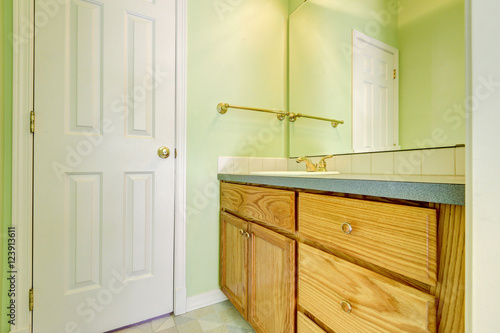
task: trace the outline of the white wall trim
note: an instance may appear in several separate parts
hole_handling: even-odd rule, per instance
[[[31,332],[31,314],[28,309],[28,300],[29,290],[32,285],[32,173],[33,137],[29,130],[29,114],[33,107],[32,89],[33,85],[33,66],[34,36],[28,34],[35,30],[29,26],[34,24],[34,13],[33,0],[19,0],[13,2],[13,97],[12,170],[12,225],[16,227],[17,260],[16,325],[11,326],[11,332]]]
[[[176,174],[175,179],[175,213],[174,262],[174,311],[175,315],[180,315],[187,312],[186,264],[186,154],[186,127],[187,105],[187,0],[178,0],[177,3],[176,42],[176,145],[177,153],[175,170]]]
[[[218,289],[209,292],[194,296],[187,298],[187,312],[189,312],[201,308],[225,301],[227,298],[220,289]]]
[[[29,333],[31,332],[30,327],[25,327],[27,328],[19,329],[21,330],[10,331],[10,333]]]

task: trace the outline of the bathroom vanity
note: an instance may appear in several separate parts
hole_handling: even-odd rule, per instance
[[[465,231],[464,186],[462,177],[412,176],[339,175],[296,177],[282,177],[228,174],[219,174],[221,215],[220,282],[222,291],[257,332],[464,332]]]

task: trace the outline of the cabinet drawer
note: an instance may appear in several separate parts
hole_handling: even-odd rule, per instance
[[[221,183],[221,207],[234,212],[248,218],[257,220],[290,232],[295,232],[295,192],[291,191],[266,188],[226,183]]]
[[[297,333],[325,333],[325,331],[318,326],[310,319],[302,313],[301,312],[297,312]]]
[[[332,330],[339,333],[347,332],[436,332],[436,314],[434,297],[363,268],[306,245],[299,244],[299,267],[298,300],[299,305]]]
[[[436,210],[431,209],[337,197],[305,193],[299,193],[298,227],[300,236],[368,262],[433,286],[436,286],[437,256],[436,250],[437,226]]]

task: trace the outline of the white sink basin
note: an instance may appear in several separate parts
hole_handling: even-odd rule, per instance
[[[313,176],[326,175],[330,175],[339,174],[339,172],[337,171],[315,172],[299,171],[261,171],[257,172],[250,172],[250,174],[257,175],[264,175],[285,176]]]

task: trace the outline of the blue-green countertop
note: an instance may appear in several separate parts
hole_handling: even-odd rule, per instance
[[[355,194],[409,200],[458,205],[465,205],[465,177],[461,176],[417,176],[383,175],[346,174],[330,175],[322,175],[318,173],[303,176],[240,174],[229,174],[219,173],[217,179],[227,181],[256,184],[273,186]]]

